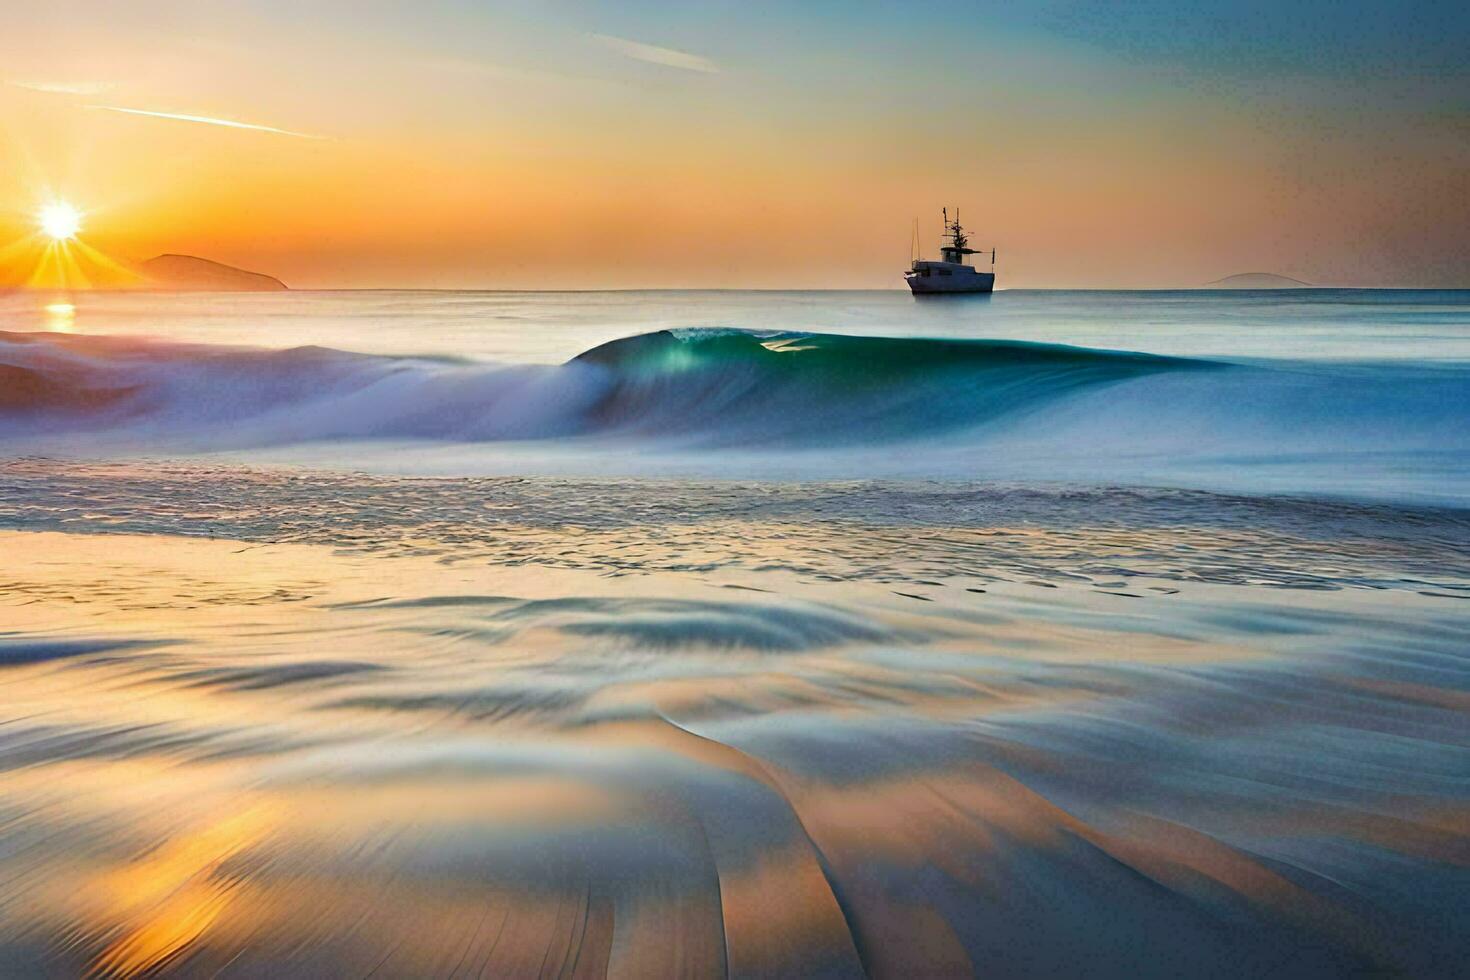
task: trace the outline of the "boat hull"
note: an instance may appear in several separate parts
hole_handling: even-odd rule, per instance
[[[977,272],[970,275],[930,276],[906,275],[906,280],[912,293],[917,295],[989,293],[993,291],[995,277],[994,273],[983,273]]]

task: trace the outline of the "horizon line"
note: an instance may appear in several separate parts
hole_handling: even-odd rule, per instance
[[[20,285],[0,288],[0,295],[20,293],[107,293],[234,294],[247,294],[379,292],[516,293],[574,294],[579,293],[716,293],[892,293],[910,295],[904,287],[733,287],[637,286],[582,288],[497,287],[489,286],[345,286],[295,287],[287,285],[283,290],[186,289],[138,286],[93,286],[77,287]],[[1458,286],[1409,286],[1339,285],[1322,284],[1290,287],[1238,287],[1212,288],[1206,285],[1196,286],[1020,286],[997,288],[990,294],[962,295],[940,299],[962,299],[999,293],[1048,292],[1147,292],[1296,293],[1322,291],[1470,292],[1470,284]]]

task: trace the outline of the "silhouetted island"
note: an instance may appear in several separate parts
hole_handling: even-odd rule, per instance
[[[1264,272],[1252,272],[1233,275],[1207,283],[1201,288],[1212,289],[1282,289],[1315,288],[1312,284],[1288,277]]]
[[[164,254],[140,263],[137,268],[154,285],[167,289],[217,291],[277,291],[289,289],[280,280],[265,274],[244,270],[195,256],[176,254]]]

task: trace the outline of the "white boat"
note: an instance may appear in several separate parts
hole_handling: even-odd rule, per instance
[[[991,272],[978,271],[971,263],[970,256],[984,253],[969,247],[968,238],[960,225],[958,208],[952,222],[943,209],[944,233],[941,240],[941,261],[927,260],[916,257],[904,277],[913,294],[990,293],[994,286],[995,250],[990,250]]]

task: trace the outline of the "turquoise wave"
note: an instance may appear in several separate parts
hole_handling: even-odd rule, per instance
[[[1013,341],[893,338],[725,329],[664,330],[613,341],[578,355],[571,364],[594,365],[610,373],[608,389],[587,417],[591,426],[647,433],[702,434],[714,441],[798,443],[820,443],[914,438],[982,424],[1061,398],[1077,390],[1121,382],[1148,375],[1226,369],[1224,362]]]

